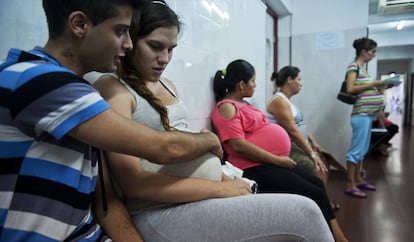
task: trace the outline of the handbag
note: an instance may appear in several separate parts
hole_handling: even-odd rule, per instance
[[[357,99],[357,97],[358,95],[348,93],[347,90],[346,76],[345,75],[345,80],[342,82],[340,90],[338,94],[337,95],[337,99],[347,104],[354,105]],[[359,74],[359,67],[358,65],[357,72],[357,78]]]

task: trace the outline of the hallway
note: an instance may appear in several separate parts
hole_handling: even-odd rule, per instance
[[[366,171],[366,180],[377,186],[377,191],[373,192],[367,192],[368,196],[367,199],[360,199],[351,197],[343,194],[346,184],[346,174],[340,173],[336,171],[331,172],[328,189],[330,196],[334,202],[338,203],[342,206],[336,213],[338,221],[342,227],[346,235],[351,242],[407,242],[414,241],[414,194],[413,190],[414,184],[414,156],[412,151],[414,148],[414,128],[400,126],[400,132],[391,140],[392,146],[390,149],[389,156],[368,156],[364,162],[364,167]]]

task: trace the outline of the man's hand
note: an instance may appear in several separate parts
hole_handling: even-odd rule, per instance
[[[205,128],[203,128],[200,132],[200,133],[204,133],[208,135],[211,140],[212,144],[212,148],[211,148],[210,152],[218,156],[221,161],[223,158],[223,154],[224,154],[221,143],[219,139],[216,134],[215,134],[209,130]]]

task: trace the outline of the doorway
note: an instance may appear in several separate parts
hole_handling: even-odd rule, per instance
[[[413,126],[413,92],[414,88],[413,81],[413,73],[411,73],[411,59],[394,59],[390,60],[378,60],[378,70],[382,70],[378,74],[379,78],[383,80],[389,77],[391,73],[400,74],[400,79],[401,83],[400,86],[387,89],[384,95],[386,106],[386,112],[389,112],[392,117],[396,119],[401,126]]]
[[[265,65],[266,63],[265,72],[265,83],[266,90],[265,94],[266,102],[272,98],[274,86],[270,79],[271,76],[274,71],[278,71],[278,66],[277,51],[278,47],[277,36],[278,36],[277,31],[277,21],[278,17],[276,13],[267,5],[266,26],[266,43],[265,41],[266,48]]]
[[[389,74],[382,74],[380,77],[381,80],[384,80],[393,76],[399,74],[400,78],[401,84],[385,90],[384,95],[384,99],[385,107],[384,111],[388,117],[388,119],[399,126],[403,125],[405,123],[404,120],[405,108],[406,104],[405,99],[405,89],[406,89],[405,85],[406,73],[391,73]]]

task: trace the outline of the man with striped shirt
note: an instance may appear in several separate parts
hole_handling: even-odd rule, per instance
[[[175,131],[169,132],[157,132],[135,122],[117,115],[94,89],[80,77],[88,71],[113,72],[126,51],[132,50],[132,44],[128,32],[133,9],[138,9],[143,0],[43,0],[43,7],[45,11],[49,29],[49,39],[43,48],[37,47],[27,52],[17,49],[11,49],[4,63],[0,64],[0,241],[98,241],[106,239],[96,220],[100,223],[107,234],[115,240],[140,240],[140,236],[135,229],[121,201],[113,196],[110,184],[101,184],[105,189],[99,190],[103,200],[107,203],[107,209],[95,209],[96,217],[92,212],[93,193],[98,182],[99,159],[95,159],[96,153],[91,145],[102,149],[134,155],[148,159],[158,163],[171,163],[189,160],[208,152],[213,152],[221,158],[222,154],[220,142],[214,134],[206,130],[196,134]]]

